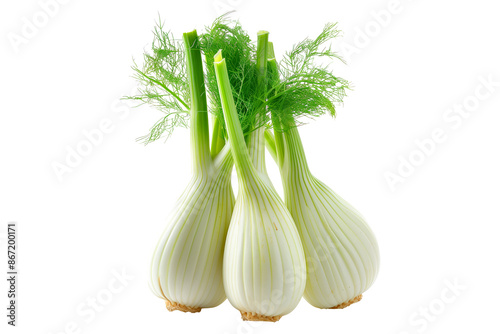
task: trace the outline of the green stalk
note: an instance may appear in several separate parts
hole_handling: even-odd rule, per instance
[[[210,150],[212,159],[214,159],[217,155],[223,148],[225,145],[225,140],[223,136],[222,135],[222,126],[219,121],[218,117],[214,117],[214,122],[212,136],[211,148]]]
[[[250,182],[254,181],[257,172],[256,168],[252,162],[245,140],[232,94],[232,90],[227,71],[225,59],[222,58],[222,49],[214,56],[214,64],[217,81],[228,135],[231,146],[231,150],[235,164],[239,180],[242,185],[246,185]]]
[[[278,163],[277,156],[276,143],[275,138],[272,132],[269,129],[264,132],[264,135],[266,147],[271,155],[273,159],[276,163]]]
[[[292,124],[286,124],[287,131],[283,130],[282,120],[275,113],[271,113],[271,118],[274,130],[274,136],[269,132],[266,136],[266,145],[281,171],[284,172],[284,161],[287,160],[288,168],[286,169],[288,173],[299,173],[310,174],[302,143],[296,124],[294,120],[286,120]],[[269,42],[268,50],[267,54],[268,58],[268,67],[271,74],[270,81],[270,86],[273,87],[277,86],[279,82],[279,77],[278,66],[275,57],[273,43]]]
[[[261,30],[257,34],[257,57],[256,61],[258,72],[258,77],[257,77],[259,85],[259,94],[261,97],[265,97],[266,87],[265,85],[267,80],[267,53],[269,32]]]
[[[191,146],[193,166],[194,173],[205,173],[211,160],[209,146],[209,132],[206,94],[202,60],[199,40],[196,30],[191,31],[193,32],[184,33],[183,36],[186,52],[187,72],[189,80],[191,103],[190,132]]]
[[[284,144],[283,131],[281,121],[275,113],[271,113],[271,118],[274,130],[275,152],[274,158],[279,168],[283,167],[284,151]],[[270,83],[271,86],[274,87],[279,83],[279,77],[278,66],[275,58],[274,49],[272,42],[269,42],[268,50],[267,55],[268,60],[267,61],[269,70],[271,74]]]
[[[268,39],[269,33],[266,31],[259,31],[257,39],[257,57],[256,61],[257,69],[257,80],[258,84],[257,99],[262,100],[263,110],[256,117],[256,124],[260,125],[265,112],[265,106],[267,87],[267,55]],[[260,127],[252,132],[248,135],[248,150],[253,163],[257,170],[262,173],[266,173],[265,158],[265,154],[264,127]]]
[[[311,174],[308,165],[301,138],[296,125],[295,122],[291,128],[282,133],[277,133],[273,134],[270,130],[265,130],[265,136],[266,146],[270,154],[279,167],[284,179],[288,179],[290,175],[303,177]],[[283,144],[279,150],[277,144],[278,140],[275,138],[281,138]],[[278,151],[280,151],[281,158],[281,162],[278,161]],[[285,165],[285,159],[287,168],[283,168]]]
[[[295,125],[282,134],[286,144],[286,153],[283,158],[287,160],[286,174],[287,173],[289,174],[284,176],[288,179],[292,176],[309,177],[311,174],[308,165],[305,153],[301,139],[300,135],[297,128]],[[286,169],[281,168],[283,172]]]

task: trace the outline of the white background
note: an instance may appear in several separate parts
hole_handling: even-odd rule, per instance
[[[19,316],[17,329],[6,325],[7,282],[0,283],[1,327],[11,333],[385,333],[392,334],[498,332],[500,231],[499,194],[500,59],[498,6],[491,0],[458,1],[402,0],[395,6],[389,0],[280,2],[240,0],[176,1],[61,1],[45,23],[41,1],[4,1],[0,6],[1,52],[0,180],[1,268],[5,268],[5,235],[7,221],[19,222]],[[153,246],[164,227],[166,215],[189,178],[188,131],[178,129],[169,141],[143,146],[135,142],[161,116],[158,111],[146,108],[132,109],[118,99],[135,87],[130,66],[152,39],[151,31],[159,14],[175,35],[210,24],[216,16],[230,9],[252,35],[262,28],[270,31],[278,56],[302,38],[318,34],[325,22],[338,22],[344,34],[335,47],[348,59],[348,66],[337,64],[337,73],[355,85],[335,119],[324,117],[300,129],[313,173],[363,213],[378,237],[382,264],[378,279],[361,302],[344,310],[319,310],[302,301],[294,312],[274,324],[241,322],[239,313],[228,302],[197,314],[169,313],[147,287],[148,265]],[[86,140],[83,132],[95,129],[107,118],[113,123],[110,131],[74,169],[59,180],[53,169],[54,162],[64,163],[68,152]],[[386,178],[389,172],[397,174],[401,159],[418,161],[391,189]],[[415,141],[427,141],[438,128],[445,136],[424,158]],[[124,271],[132,278],[119,285],[121,292],[112,293],[107,289],[116,272]],[[15,47],[10,39],[22,36],[23,26],[35,21],[39,29]],[[110,297],[100,311],[91,311],[87,303],[98,296]],[[465,104],[472,111],[463,119],[448,109]],[[269,158],[269,173],[281,192],[277,170]],[[497,86],[485,87],[480,80],[490,78]],[[455,292],[447,290],[450,283],[461,286]],[[374,16],[393,10],[379,21]]]

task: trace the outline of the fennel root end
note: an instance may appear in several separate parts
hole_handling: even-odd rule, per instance
[[[200,307],[192,307],[181,304],[174,302],[170,301],[167,299],[165,299],[165,302],[167,310],[171,312],[176,310],[184,312],[188,312],[195,313],[200,312],[202,308]]]
[[[267,316],[258,314],[254,312],[248,312],[240,311],[242,319],[242,320],[247,321],[263,321],[274,322],[278,321],[282,317],[281,315],[277,316]]]
[[[353,304],[358,302],[362,299],[362,295],[358,295],[360,296],[355,297],[350,300],[336,306],[329,308],[332,309],[343,309]]]

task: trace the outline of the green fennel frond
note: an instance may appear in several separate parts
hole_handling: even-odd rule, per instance
[[[306,39],[295,45],[292,50],[286,53],[283,60],[278,63],[278,74],[270,72],[269,76],[279,76],[279,80],[273,80],[276,84],[271,87],[272,92],[268,100],[269,109],[273,116],[279,118],[283,131],[290,127],[295,125],[300,116],[313,117],[328,113],[335,117],[335,104],[342,102],[349,87],[349,82],[333,74],[329,65],[322,65],[320,58],[337,59],[343,61],[331,48],[328,44],[331,40],[339,36],[340,32],[335,23],[328,23],[316,39]]]
[[[225,125],[219,92],[216,79],[214,65],[214,55],[222,48],[227,66],[229,79],[231,86],[234,100],[242,128],[245,134],[253,130],[256,126],[255,121],[260,102],[255,100],[257,86],[255,57],[256,49],[249,36],[237,21],[229,21],[226,14],[216,19],[212,25],[206,28],[206,33],[200,36],[200,43],[205,56],[206,66],[206,84],[210,99],[210,111],[219,119],[220,123],[223,127],[223,135],[226,136]]]
[[[163,30],[163,25],[160,19],[153,31],[154,37],[151,46],[151,50],[144,52],[142,68],[134,61],[133,67],[134,77],[139,83],[138,92],[135,96],[126,96],[125,99],[137,101],[141,105],[146,104],[151,105],[165,114],[150,130],[148,134],[137,139],[146,144],[163,137],[168,138],[177,126],[188,127],[190,99],[188,81],[185,64],[185,53],[182,41],[176,40],[171,33]]]
[[[288,52],[276,68],[276,73],[269,73],[279,80],[269,80],[268,100],[264,101],[258,92],[256,57],[256,45],[238,21],[230,20],[226,13],[215,20],[200,36],[200,46],[205,58],[206,65],[205,72],[206,87],[209,95],[209,111],[218,119],[222,129],[216,133],[223,139],[227,136],[221,102],[214,69],[213,57],[221,48],[224,53],[234,100],[242,129],[245,135],[262,126],[270,126],[270,116],[279,120],[280,126],[276,131],[283,131],[299,122],[300,116],[313,117],[328,113],[335,116],[335,103],[341,103],[349,86],[347,81],[332,74],[328,66],[320,65],[320,58],[341,59],[327,44],[340,34],[335,24],[327,24],[316,39],[306,39],[297,44]],[[165,31],[160,19],[153,30],[154,37],[150,49],[144,52],[142,67],[133,61],[134,78],[139,82],[138,94],[124,98],[136,101],[140,105],[147,104],[161,111],[165,115],[151,127],[149,132],[137,140],[147,144],[162,138],[168,138],[176,127],[188,127],[190,115],[190,93],[186,67],[185,50],[182,40],[176,40],[170,31]]]

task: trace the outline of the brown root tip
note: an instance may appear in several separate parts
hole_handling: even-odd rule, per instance
[[[362,299],[362,295],[358,295],[360,296],[355,297],[350,300],[336,306],[330,308],[333,309],[343,309],[353,304],[358,302]]]
[[[258,314],[254,312],[248,312],[240,311],[242,319],[242,320],[247,321],[263,321],[274,322],[278,321],[282,317],[281,315],[277,316],[267,316]]]
[[[171,312],[176,310],[184,312],[187,312],[196,313],[201,311],[201,307],[192,307],[184,305],[174,302],[170,301],[166,299],[165,301],[167,310]]]

